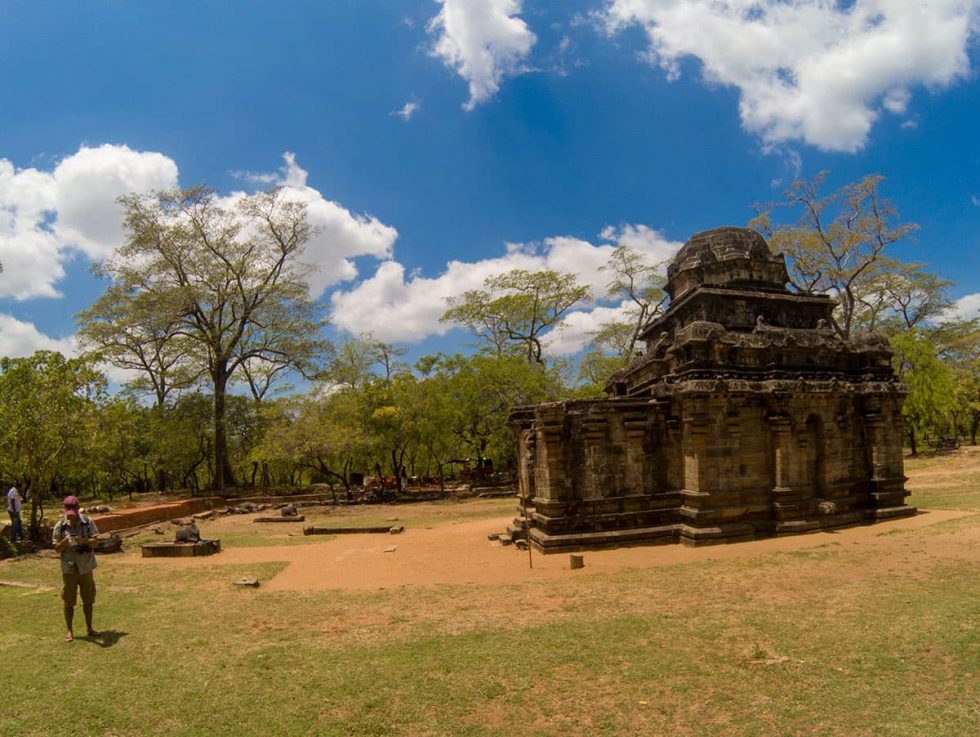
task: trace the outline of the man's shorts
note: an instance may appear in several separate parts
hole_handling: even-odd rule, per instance
[[[96,588],[93,573],[89,573],[80,575],[76,573],[70,574],[63,574],[63,585],[62,598],[66,607],[74,607],[77,601],[76,592],[80,590],[83,604],[89,605],[94,604],[96,593]]]

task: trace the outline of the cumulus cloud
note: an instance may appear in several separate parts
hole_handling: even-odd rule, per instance
[[[436,37],[431,53],[468,82],[470,98],[462,107],[468,111],[497,94],[503,78],[524,72],[526,61],[537,39],[519,15],[522,8],[522,0],[436,0],[443,6],[438,14],[428,22],[428,31]]]
[[[550,334],[545,344],[545,348],[549,354],[556,355],[574,354],[586,347],[598,330],[608,323],[619,322],[628,319],[627,312],[630,305],[625,302],[613,307],[600,305],[588,310],[577,310],[567,314],[558,328]]]
[[[50,173],[31,168],[18,170],[10,161],[0,159],[0,260],[5,270],[0,276],[0,296],[23,300],[34,297],[58,297],[57,283],[64,277],[64,263],[78,253],[92,259],[101,258],[123,242],[121,211],[116,201],[119,196],[137,190],[173,187],[177,180],[177,166],[162,154],[136,152],[125,146],[104,145],[96,148],[83,147],[76,153],[61,160]]]
[[[0,261],[5,269],[0,274],[0,296],[21,300],[38,297],[59,298],[58,284],[65,277],[65,264],[71,257],[99,261],[124,242],[123,215],[116,198],[129,193],[178,187],[177,164],[161,153],[135,151],[125,146],[105,145],[94,148],[82,146],[77,153],[64,158],[49,173],[34,168],[18,169],[9,161],[0,159]],[[307,173],[287,151],[280,171],[270,174],[238,172],[238,176],[258,186],[281,185],[288,196],[305,203],[316,234],[307,247],[306,259],[318,267],[311,280],[311,292],[319,297],[326,287],[357,276],[353,258],[366,255],[380,259],[389,258],[398,232],[372,216],[353,213],[307,185]],[[223,198],[228,205],[245,194],[237,191]]]
[[[609,0],[598,17],[610,34],[637,24],[647,33],[649,59],[663,68],[670,78],[679,77],[683,58],[698,58],[707,82],[736,87],[740,93],[739,111],[743,125],[769,145],[799,139],[827,150],[854,151],[863,148],[872,125],[883,110],[903,115],[909,107],[913,87],[941,88],[969,75],[967,46],[978,30],[978,0],[931,0],[927,3],[904,0],[854,0],[853,4],[826,0],[790,2],[776,0]]]
[[[57,351],[67,356],[75,355],[77,345],[74,336],[60,339],[55,339],[40,332],[33,323],[22,321],[8,314],[0,314],[0,355],[13,358],[29,356],[39,350],[46,350]]]
[[[121,209],[115,200],[125,194],[177,187],[178,169],[174,161],[160,153],[133,151],[126,146],[107,145],[96,148],[82,147],[77,153],[62,160],[56,167],[52,175],[55,183],[54,211],[58,214],[53,229],[62,242],[79,248],[91,259],[99,261],[124,242],[124,234]]]
[[[131,192],[178,187],[178,171],[175,162],[160,153],[134,151],[125,146],[106,145],[94,148],[85,147],[58,162],[53,170],[21,169],[0,158],[0,299],[60,298],[58,285],[65,276],[65,264],[73,257],[99,261],[124,242],[122,213],[116,198]],[[352,259],[364,255],[387,260],[398,232],[372,216],[355,214],[307,185],[307,172],[296,163],[294,155],[286,152],[282,169],[271,175],[241,173],[242,178],[258,186],[282,185],[288,197],[304,202],[317,233],[308,245],[306,259],[318,267],[311,280],[311,292],[319,297],[327,286],[358,275]],[[74,336],[51,338],[34,325],[9,314],[0,314],[0,354],[13,357],[28,356],[38,350],[54,350],[74,356],[78,349]],[[132,377],[131,373],[104,366],[111,379],[119,384]],[[239,191],[222,199],[229,205],[245,194]]]
[[[397,342],[416,342],[433,335],[445,334],[452,326],[438,321],[447,308],[446,299],[459,296],[470,290],[482,288],[487,278],[517,268],[529,270],[550,269],[574,274],[580,283],[589,285],[600,305],[569,314],[561,331],[554,334],[552,351],[574,352],[587,342],[589,332],[611,319],[610,307],[600,304],[609,298],[606,288],[611,276],[601,270],[617,245],[627,244],[642,252],[652,262],[659,262],[676,252],[682,243],[668,241],[661,233],[643,225],[623,225],[604,229],[599,238],[609,242],[596,244],[569,236],[550,237],[538,244],[507,244],[504,255],[474,262],[451,261],[441,275],[432,278],[419,275],[407,275],[403,266],[395,261],[384,261],[374,274],[349,290],[337,290],[331,296],[334,325],[353,333],[372,333],[381,340]]]
[[[338,203],[327,199],[317,190],[307,185],[308,173],[297,164],[293,153],[285,152],[284,165],[272,183],[284,186],[286,196],[306,205],[309,222],[315,227],[316,233],[307,246],[304,259],[317,267],[310,280],[311,292],[315,298],[321,296],[327,287],[357,277],[357,269],[352,259],[361,256],[369,256],[379,259],[391,258],[393,244],[399,235],[396,229],[383,223],[374,216],[353,213]],[[244,194],[236,193],[228,197],[229,201]]]
[[[973,319],[980,318],[980,292],[964,295],[953,303],[953,305],[942,315],[946,319],[964,319],[968,320]]]

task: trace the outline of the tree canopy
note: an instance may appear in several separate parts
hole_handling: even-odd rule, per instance
[[[234,482],[227,455],[226,394],[230,381],[246,377],[256,399],[265,396],[270,382],[286,367],[314,376],[328,347],[320,332],[324,323],[319,305],[310,299],[306,278],[310,269],[299,260],[312,232],[303,203],[287,198],[280,188],[223,202],[211,189],[199,187],[121,197],[128,236],[126,243],[97,270],[112,281],[101,297],[79,317],[83,339],[105,351],[107,359],[119,367],[137,369],[153,385],[158,403],[166,400],[168,376],[176,374],[186,381],[199,377],[211,384],[214,404],[214,487],[219,490]]]
[[[890,246],[907,238],[919,228],[916,224],[900,222],[897,209],[892,202],[880,194],[880,186],[884,179],[881,175],[868,175],[829,194],[819,192],[830,172],[823,171],[812,180],[795,180],[785,194],[785,200],[756,208],[759,214],[750,224],[768,237],[773,251],[785,253],[789,258],[789,274],[792,286],[799,292],[809,294],[830,293],[838,302],[835,318],[836,329],[844,337],[851,336],[867,285],[873,282],[875,264],[881,260]],[[783,207],[799,213],[797,221],[791,224],[780,224],[773,218],[774,211]]]
[[[528,363],[543,363],[543,336],[560,322],[564,314],[574,306],[591,298],[591,290],[586,286],[578,284],[573,275],[548,270],[532,272],[521,269],[514,269],[505,273],[487,278],[483,289],[467,291],[461,298],[448,299],[449,308],[442,317],[443,321],[456,323],[467,328],[480,339],[482,348],[498,355],[516,353],[524,356]]]
[[[26,358],[0,358],[0,456],[5,477],[18,480],[31,498],[31,530],[36,533],[41,505],[57,478],[67,470],[64,465],[68,460],[72,446],[83,443],[94,434],[88,424],[95,418],[99,405],[105,398],[106,379],[95,367],[97,357],[90,355],[68,360],[58,352],[39,351]]]

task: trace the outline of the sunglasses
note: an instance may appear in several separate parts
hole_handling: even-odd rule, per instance
[[[66,509],[79,509],[79,505],[67,504],[63,506]]]

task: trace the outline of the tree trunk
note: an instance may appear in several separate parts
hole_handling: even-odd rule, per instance
[[[226,366],[223,362],[212,371],[212,377],[214,392],[214,478],[211,486],[220,493],[228,486],[236,486],[235,477],[228,458],[225,418],[226,400],[226,389],[228,378]]]
[[[916,456],[917,454],[916,433],[914,428],[910,424],[909,428],[910,456]]]

